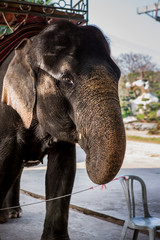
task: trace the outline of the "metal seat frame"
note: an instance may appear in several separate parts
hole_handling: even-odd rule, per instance
[[[145,230],[149,231],[149,240],[155,240],[156,236],[156,230],[160,230],[160,218],[152,217],[149,212],[148,208],[147,197],[147,193],[146,186],[144,182],[140,177],[132,175],[126,175],[119,178],[122,185],[125,195],[128,211],[128,217],[125,221],[121,234],[121,240],[124,240],[127,230],[127,228],[130,228],[134,230],[133,238],[131,239],[136,240],[138,236],[139,230]],[[143,206],[144,216],[136,216],[136,205],[135,201],[134,184],[136,181],[140,183],[142,192],[142,202]]]

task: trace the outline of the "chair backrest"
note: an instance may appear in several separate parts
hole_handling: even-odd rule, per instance
[[[140,177],[133,175],[125,175],[119,178],[119,179],[122,185],[124,191],[127,204],[128,210],[128,214],[130,219],[131,218],[135,217],[136,213],[135,192],[134,194],[134,182],[136,182],[136,181],[140,183],[142,192],[142,201],[144,213],[144,217],[150,217],[149,210],[148,212],[147,194],[146,186],[144,182]]]

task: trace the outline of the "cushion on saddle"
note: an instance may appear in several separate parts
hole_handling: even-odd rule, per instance
[[[15,48],[23,39],[32,37],[36,35],[46,27],[46,24],[44,23],[36,23],[32,24],[27,24],[18,28],[16,31],[11,34],[6,36],[1,40],[0,41],[0,65],[4,60]]]

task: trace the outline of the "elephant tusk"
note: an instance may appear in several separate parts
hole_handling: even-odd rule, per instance
[[[81,140],[82,136],[80,132],[79,135],[79,140]]]
[[[53,139],[53,142],[58,142],[58,140],[55,136]]]

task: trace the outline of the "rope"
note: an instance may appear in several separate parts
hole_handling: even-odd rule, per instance
[[[68,194],[61,196],[57,197],[44,200],[36,202],[34,202],[26,204],[19,205],[10,207],[2,208],[1,207],[0,211],[14,209],[14,208],[23,207],[34,205],[46,202],[54,201],[60,199],[71,196],[72,195],[78,194],[86,191],[91,190],[94,188],[99,187],[99,185],[85,189],[69,194]]]
[[[0,211],[14,209],[14,208],[23,207],[34,205],[42,203],[49,202],[64,198],[74,195],[90,190],[94,190],[93,189],[101,186],[101,190],[106,189],[107,189],[106,185],[104,184],[102,185],[97,185],[81,190],[68,194],[61,196],[57,197],[44,200],[36,202],[34,202],[26,204],[19,205],[10,207],[2,208],[1,207]],[[114,178],[111,182],[118,180],[121,178],[125,178],[124,179],[126,178],[123,176],[119,176],[121,177]]]

